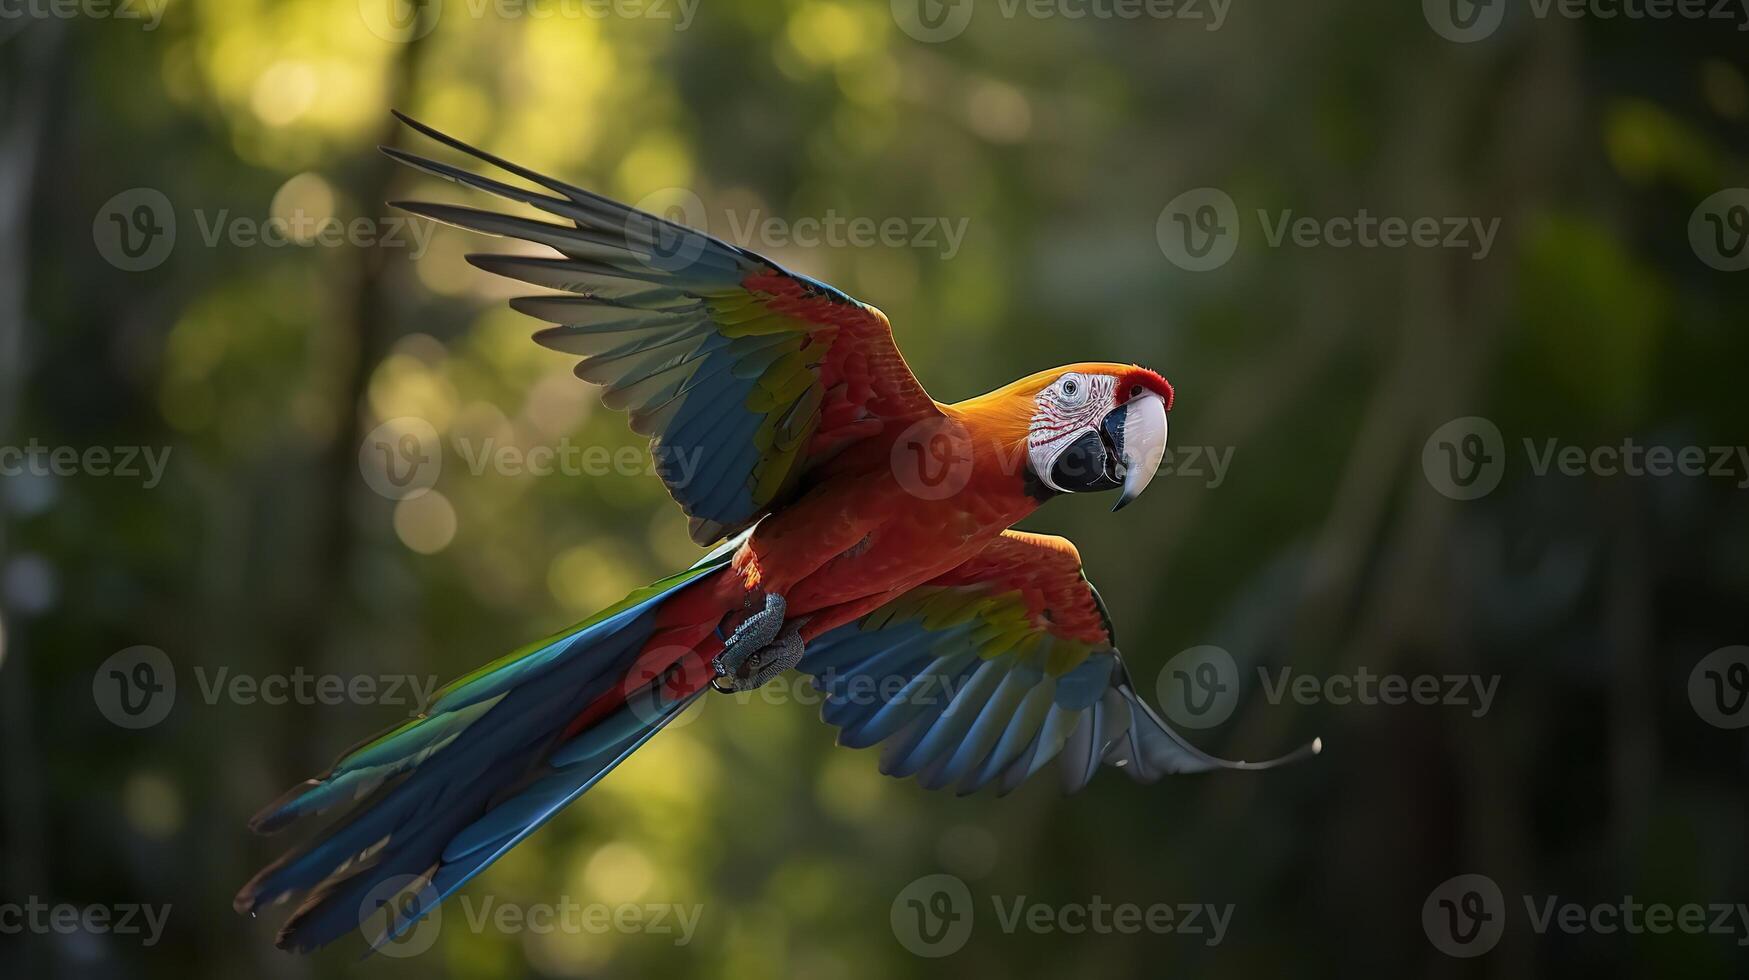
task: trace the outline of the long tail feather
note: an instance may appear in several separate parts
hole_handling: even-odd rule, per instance
[[[359,928],[387,897],[381,892],[395,882],[410,883],[414,895],[398,908],[402,917],[376,944],[393,938],[592,786],[670,721],[705,688],[686,656],[651,665],[644,655],[652,636],[674,633],[662,616],[664,603],[727,564],[727,550],[720,550],[692,569],[639,592],[573,629],[501,659],[444,687],[426,714],[350,751],[325,775],[302,783],[261,812],[251,826],[270,833],[313,813],[347,807],[344,818],[259,872],[234,899],[238,911],[252,914],[273,903],[302,899],[278,935],[280,948],[308,952]]]

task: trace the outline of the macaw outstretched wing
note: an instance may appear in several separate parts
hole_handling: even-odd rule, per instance
[[[884,742],[881,771],[897,777],[915,776],[928,789],[954,786],[963,795],[993,784],[1004,795],[1057,757],[1065,792],[1080,791],[1103,763],[1121,767],[1138,781],[1151,782],[1164,775],[1212,769],[1266,769],[1319,750],[1317,742],[1280,759],[1261,763],[1231,762],[1206,754],[1176,733],[1138,693],[1115,643],[1109,618],[1098,595],[1083,574],[1078,553],[1067,539],[1010,530],[999,535],[975,558],[865,616],[814,638],[800,666],[827,695],[821,714],[841,731],[840,744],[861,748]]]
[[[659,476],[690,518],[693,540],[705,545],[756,521],[792,494],[812,466],[892,423],[909,424],[940,412],[897,351],[886,315],[827,284],[787,270],[748,250],[511,163],[396,113],[417,131],[552,192],[530,191],[391,147],[384,152],[414,168],[522,203],[572,222],[558,224],[449,204],[396,202],[402,209],[452,225],[548,246],[559,256],[469,255],[469,262],[485,270],[560,292],[511,300],[513,308],[556,325],[534,335],[543,346],[582,356],[577,376],[606,387],[605,404],[629,413],[633,430],[650,437]]]

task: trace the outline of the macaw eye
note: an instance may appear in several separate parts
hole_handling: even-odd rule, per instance
[[[1070,375],[1062,379],[1059,385],[1060,402],[1067,407],[1075,407],[1085,402],[1088,394],[1088,387],[1078,376]]]

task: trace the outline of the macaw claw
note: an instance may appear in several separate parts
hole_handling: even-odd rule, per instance
[[[780,594],[770,593],[765,596],[764,609],[750,616],[738,626],[725,644],[723,651],[713,658],[712,667],[716,675],[712,682],[713,688],[725,693],[755,689],[798,664],[804,652],[804,643],[799,632],[799,624],[785,625],[786,601]]]

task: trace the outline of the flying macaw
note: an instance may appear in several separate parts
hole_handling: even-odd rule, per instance
[[[476,267],[558,292],[511,301],[514,308],[555,325],[533,335],[541,345],[583,358],[575,371],[650,439],[658,471],[700,545],[723,542],[689,570],[655,583],[572,628],[506,656],[443,687],[427,712],[344,754],[327,773],[298,785],[252,819],[252,830],[272,833],[307,815],[345,807],[345,818],[259,872],[234,899],[240,913],[301,896],[276,943],[306,952],[361,926],[395,878],[418,883],[400,907],[403,930],[572,802],[707,690],[750,690],[797,666],[826,692],[822,713],[852,748],[882,744],[881,771],[965,794],[992,785],[1004,794],[1057,758],[1065,791],[1076,792],[1107,762],[1145,783],[1170,773],[1269,767],[1316,750],[1317,743],[1265,764],[1218,760],[1186,742],[1140,697],[1117,649],[1108,613],[1068,539],[1010,529],[1053,496],[1117,489],[1120,509],[1147,487],[1164,455],[1173,388],[1159,373],[1131,364],[1088,362],[1053,368],[955,405],[933,401],[910,371],[880,310],[751,252],[505,161],[396,113],[417,132],[545,189],[533,192],[395,148],[384,152],[417,169],[533,207],[571,223],[563,225],[448,204],[405,202],[397,206],[445,224],[550,246],[557,256],[468,255]]]

